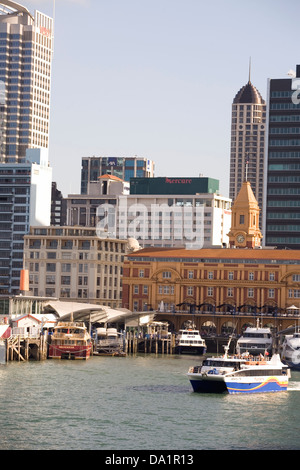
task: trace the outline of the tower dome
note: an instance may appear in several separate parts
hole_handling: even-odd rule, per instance
[[[243,104],[247,103],[252,104],[265,104],[265,102],[259,92],[249,80],[247,84],[241,88],[237,94],[236,95],[233,101],[234,104]]]

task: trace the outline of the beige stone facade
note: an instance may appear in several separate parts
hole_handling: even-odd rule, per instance
[[[106,305],[116,308],[121,306],[122,292],[122,276],[123,262],[127,244],[127,240],[109,239],[102,239],[98,238],[95,228],[69,227],[31,227],[29,234],[24,237],[24,269],[29,269],[29,286],[32,293],[37,296],[55,297],[61,299],[71,299]]]

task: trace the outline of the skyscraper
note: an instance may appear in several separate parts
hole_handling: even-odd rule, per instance
[[[254,194],[261,210],[263,202],[263,183],[264,161],[265,127],[266,129],[266,105],[261,95],[251,82],[249,72],[249,79],[247,84],[241,88],[234,98],[232,106],[231,145],[230,164],[230,175],[229,196],[234,201],[238,194],[245,180],[249,181]]]
[[[13,1],[6,0],[0,2],[0,123],[0,163],[25,163],[26,148],[41,148],[48,149],[49,145],[50,91],[52,53],[53,55],[53,19],[36,10],[34,16],[24,7]]]
[[[265,244],[282,248],[300,249],[300,128],[300,66],[297,64],[296,77],[292,78],[270,79],[268,83],[268,96],[267,100],[268,112],[268,136],[266,153],[265,174],[265,183],[264,220],[263,228]]]

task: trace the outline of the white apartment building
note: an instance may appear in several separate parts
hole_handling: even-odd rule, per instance
[[[29,284],[30,290],[34,295],[81,301],[106,305],[114,308],[121,307],[122,295],[122,276],[123,262],[127,244],[127,240],[109,239],[111,238],[101,239],[97,236],[95,228],[86,228],[78,227],[31,227],[29,234],[24,237],[24,269],[29,270]]]
[[[190,240],[192,248],[196,235],[203,240],[203,248],[228,246],[229,240],[227,235],[231,226],[231,199],[215,194],[200,194],[189,196],[177,195],[172,196],[160,195],[103,195],[95,196],[71,195],[65,199],[67,218],[67,225],[94,226],[103,236],[108,235],[119,239],[136,238],[142,247],[156,246],[175,247],[188,245]]]
[[[49,148],[50,97],[51,77],[51,68],[53,52],[53,19],[36,10],[34,16],[23,6],[14,1],[0,1],[0,163],[25,163],[26,148]]]

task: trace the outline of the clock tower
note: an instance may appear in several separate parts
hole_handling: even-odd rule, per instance
[[[261,246],[262,235],[259,226],[259,214],[260,210],[258,204],[251,187],[250,182],[245,181],[242,186],[238,195],[232,207],[232,216],[231,229],[228,235],[230,248],[236,247],[239,248],[256,248]]]

